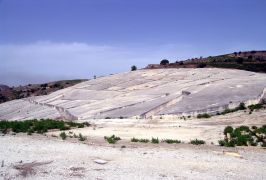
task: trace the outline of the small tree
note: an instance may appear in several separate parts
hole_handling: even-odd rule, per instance
[[[166,59],[162,59],[164,60],[161,60],[160,65],[168,65],[169,63],[170,62]]]
[[[136,71],[137,69],[138,68],[134,65],[132,66],[131,67],[131,71]]]

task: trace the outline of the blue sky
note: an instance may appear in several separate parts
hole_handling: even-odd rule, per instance
[[[237,51],[252,50],[266,50],[266,10],[266,0],[133,0],[28,0],[0,0],[0,83],[11,85],[38,83],[62,79],[90,78],[94,75],[100,76],[129,70],[131,65],[136,64],[140,69],[150,63],[157,63],[165,57],[171,61],[193,57],[214,55]]]

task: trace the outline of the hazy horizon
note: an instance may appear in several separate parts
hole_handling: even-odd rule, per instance
[[[266,13],[264,9],[266,2],[262,0],[237,0],[233,1],[227,0],[222,1],[202,0],[195,1],[191,0],[160,0],[156,1],[148,0],[125,1],[121,0],[90,0],[86,1],[80,0],[39,0],[0,0],[0,57],[1,61],[0,70],[0,83],[12,86],[45,82],[68,79],[91,79],[94,75],[98,76],[129,71],[132,64],[142,68],[151,63],[159,63],[161,59],[166,58],[172,62],[183,59],[202,56],[211,56],[239,51],[254,50],[266,50],[266,26],[265,22]]]

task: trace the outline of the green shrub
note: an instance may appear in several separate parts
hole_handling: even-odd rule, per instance
[[[250,130],[248,126],[241,126],[239,127],[240,131],[250,132]]]
[[[225,146],[226,144],[225,140],[219,140],[218,142],[220,146]]]
[[[263,126],[259,128],[255,126],[252,126],[251,130],[248,126],[241,126],[237,128],[233,129],[231,126],[227,126],[224,130],[224,134],[227,135],[228,132],[231,136],[230,139],[226,135],[224,140],[217,141],[222,146],[232,147],[237,146],[246,146],[250,145],[253,146],[257,146],[259,141],[260,142],[262,143],[265,141],[266,133],[266,125],[263,125]],[[255,138],[256,140],[256,141],[254,140]]]
[[[254,109],[259,109],[263,108],[263,104],[262,103],[258,103],[258,104],[249,105],[248,108],[252,111],[256,110]]]
[[[131,71],[136,71],[137,69],[138,68],[134,65],[132,66],[131,67]]]
[[[13,132],[17,133],[21,132],[25,133],[30,131],[29,135],[30,134],[36,132],[41,134],[46,132],[51,129],[67,130],[71,128],[69,127],[80,127],[78,128],[84,127],[84,123],[78,123],[70,122],[58,121],[50,119],[43,119],[39,120],[33,119],[35,120],[16,121],[0,121],[0,131],[2,132],[6,132],[8,128],[9,130],[10,128]]]
[[[121,138],[114,135],[111,136],[107,137],[109,136],[104,136],[104,139],[110,144],[114,144],[119,140],[121,140]]]
[[[212,116],[206,113],[203,114],[199,114],[198,113],[197,118],[210,118]]]
[[[139,142],[139,139],[138,139],[134,137],[131,139],[131,142]]]
[[[232,134],[234,130],[231,126],[227,126],[224,130],[224,135],[227,135],[227,133]]]
[[[79,137],[79,141],[85,141],[87,138],[83,136],[82,135],[80,132]]]
[[[65,132],[61,132],[60,135],[60,137],[63,139],[61,140],[65,140],[67,137],[67,136]]]
[[[176,143],[177,144],[182,142],[180,140],[166,139],[165,139],[161,142],[167,142],[165,143],[171,144]]]
[[[223,115],[234,112],[241,110],[245,110],[246,108],[245,104],[242,102],[241,102],[238,107],[231,109],[225,109],[223,112],[219,113]]]
[[[248,145],[248,141],[250,141],[250,136],[248,135],[241,135],[236,138],[236,142],[237,146],[247,146]]]
[[[246,108],[245,104],[242,102],[241,102],[238,107],[237,109],[240,110],[245,110]]]
[[[233,139],[225,142],[227,142],[227,145],[225,146],[230,147],[235,147],[236,145],[236,141]]]
[[[33,132],[34,134],[34,130],[30,129],[28,129],[27,134],[28,135],[32,135]]]
[[[139,142],[144,143],[148,143],[149,141],[149,139],[140,139]]]
[[[195,140],[191,140],[190,143],[194,145],[206,144],[205,143],[205,141],[204,140],[194,139]]]
[[[158,144],[159,142],[158,136],[157,138],[153,138],[153,136],[151,142],[154,144]]]
[[[258,129],[257,126],[252,126],[251,128],[254,130]]]
[[[131,139],[131,142],[135,142],[148,143],[149,141],[149,139],[138,139],[134,137]]]

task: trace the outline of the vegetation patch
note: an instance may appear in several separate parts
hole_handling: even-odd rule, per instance
[[[151,140],[147,139],[138,139],[134,137],[131,139],[131,142],[136,142],[147,143]]]
[[[206,113],[203,114],[199,114],[198,113],[197,118],[201,119],[199,118],[210,118],[212,116]]]
[[[151,142],[154,144],[158,144],[159,142],[158,136],[157,138],[153,138],[152,136]]]
[[[60,137],[63,139],[61,140],[65,140],[67,137],[67,136],[65,132],[61,132],[60,135]]]
[[[252,126],[250,129],[248,126],[241,126],[234,129],[233,127],[229,126],[227,126],[224,130],[224,134],[225,136],[223,140],[219,140],[218,142],[220,146],[232,147],[239,146],[256,146],[260,145],[260,146],[264,147],[266,142],[266,125],[264,125],[261,127]]]
[[[230,113],[237,112],[237,111],[249,109],[250,110],[249,114],[251,114],[254,110],[259,109],[265,108],[264,107],[265,103],[266,105],[265,101],[263,101],[260,103],[251,105],[250,104],[247,108],[243,102],[239,104],[240,105],[235,108],[231,109],[226,109],[224,110],[225,111],[219,112],[215,115],[224,115]],[[199,114],[198,113],[197,118],[201,119],[202,118],[209,118],[213,116],[210,114],[205,113],[203,114]]]
[[[111,136],[107,137],[109,136],[104,136],[104,139],[110,144],[114,144],[118,141],[122,139],[121,138],[114,135]]]
[[[10,131],[14,131],[12,132],[18,133],[23,132],[21,133],[26,133],[29,135],[36,132],[41,134],[46,132],[51,129],[68,130],[72,128],[73,127],[82,128],[90,125],[87,123],[80,123],[70,122],[58,121],[50,119],[43,119],[39,120],[35,119],[34,120],[16,121],[0,121],[0,132],[4,133],[5,134],[9,132]]]
[[[238,107],[231,109],[226,109],[222,112],[219,114],[223,114],[222,115],[234,112],[241,110],[243,110],[247,109],[244,103],[240,103]]]
[[[191,140],[190,143],[194,145],[198,145],[205,144],[205,141],[204,140],[194,139],[195,140]]]
[[[182,142],[180,140],[170,139],[165,139],[161,141],[169,144],[178,144]]]
[[[80,133],[78,137],[79,141],[84,141],[88,138],[85,137]]]

